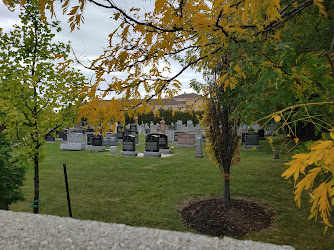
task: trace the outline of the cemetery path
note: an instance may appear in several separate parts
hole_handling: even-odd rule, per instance
[[[218,198],[211,198],[199,200],[195,198],[195,199],[191,201],[182,209],[181,213],[185,226],[193,229],[198,232],[213,236],[230,236],[236,238],[241,238],[251,232],[256,231],[260,231],[270,226],[274,219],[275,213],[269,209],[261,206],[253,202],[240,199],[233,199],[229,205],[225,205],[222,199]]]

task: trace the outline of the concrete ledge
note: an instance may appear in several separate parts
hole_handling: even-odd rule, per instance
[[[237,240],[226,237],[222,239],[189,233],[139,227],[133,227],[120,224],[111,224],[93,221],[85,221],[46,215],[37,215],[26,213],[18,213],[0,210],[0,249],[12,250],[29,249],[255,249],[270,249],[274,250],[285,249],[294,249],[289,246],[281,246],[259,242]]]
[[[74,143],[62,142],[60,145],[60,149],[64,150],[73,151],[78,151],[85,150],[86,146],[85,144],[78,143]]]
[[[161,153],[159,152],[154,152],[144,151],[143,156],[144,157],[161,157]]]
[[[170,148],[165,148],[167,149],[159,149],[159,152],[162,154],[170,154],[171,150]]]
[[[129,157],[137,157],[138,153],[137,151],[121,151],[120,154],[120,156]]]
[[[105,146],[99,146],[87,145],[86,144],[85,149],[93,152],[104,152],[105,150]]]

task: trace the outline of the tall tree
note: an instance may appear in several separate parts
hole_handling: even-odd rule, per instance
[[[62,43],[52,43],[54,36],[51,29],[55,28],[59,31],[58,24],[54,22],[50,24],[45,19],[41,18],[39,1],[32,0],[21,6],[20,18],[22,26],[15,25],[13,30],[6,33],[0,32],[0,106],[5,115],[2,121],[6,126],[6,132],[9,138],[16,139],[16,144],[24,149],[26,155],[34,167],[34,201],[32,205],[34,213],[39,213],[39,173],[40,163],[43,157],[43,147],[46,137],[55,133],[56,129],[64,126],[74,121],[77,106],[85,97],[78,92],[86,85],[85,78],[77,71],[65,64],[60,68],[56,60],[66,60],[71,47]]]

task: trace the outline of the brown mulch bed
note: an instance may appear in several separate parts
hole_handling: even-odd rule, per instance
[[[222,198],[211,198],[209,199],[191,201],[187,206],[182,209],[181,213],[185,226],[193,229],[198,232],[214,236],[229,236],[237,238],[241,238],[251,232],[256,231],[260,231],[270,226],[274,219],[274,212],[267,208],[265,208],[253,202],[240,199],[233,199],[229,205],[224,205]]]

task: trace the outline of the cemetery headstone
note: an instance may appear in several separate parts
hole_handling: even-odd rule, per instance
[[[149,135],[155,135],[159,137],[159,152],[163,154],[169,154],[170,152],[170,148],[168,146],[168,139],[167,135],[160,133],[152,133]]]
[[[116,155],[117,153],[117,146],[110,146],[109,154],[112,155]]]
[[[165,133],[166,134],[169,141],[173,141],[174,140],[174,136],[175,130],[166,130]]]
[[[133,135],[135,138],[135,142],[136,146],[140,146],[139,142],[139,138],[138,133],[137,133],[133,131],[125,130],[124,132],[124,136]]]
[[[188,132],[189,131],[193,131],[194,129],[194,125],[192,120],[188,120],[187,123]]]
[[[56,136],[57,134],[59,138],[63,138],[63,136],[64,132],[62,131],[56,131]]]
[[[92,145],[94,136],[95,136],[94,133],[87,133],[86,135],[87,141],[87,145]]]
[[[92,141],[92,145],[95,146],[102,146],[102,137],[103,139],[102,135],[99,135],[99,134],[95,136]]]
[[[63,134],[63,141],[67,141],[67,134],[69,133],[65,132]]]
[[[274,135],[275,129],[275,125],[273,124],[269,124],[269,125],[266,130],[266,135],[270,136]]]
[[[196,140],[196,153],[195,158],[203,158],[202,151],[201,141],[201,137],[197,137]]]
[[[168,131],[168,128],[169,126],[165,124],[165,122],[162,117],[162,121],[161,119],[159,126],[158,124],[158,132],[163,133],[164,134],[167,129]]]
[[[280,150],[276,149],[274,151],[274,159],[279,159],[279,151]]]
[[[54,143],[55,141],[55,137],[54,137],[49,134],[50,135],[45,136],[47,137],[45,138],[47,143]]]
[[[123,147],[120,155],[123,156],[137,156],[138,154],[137,150],[136,152],[135,149],[135,136],[131,135],[125,135],[123,138]]]
[[[256,131],[258,131],[260,128],[261,127],[260,124],[256,123],[254,123],[250,126]]]
[[[158,135],[154,135],[150,134],[146,136],[146,142],[144,154],[144,157],[161,157],[161,153],[159,151],[159,137]]]
[[[265,133],[264,129],[260,129],[259,131],[258,129],[259,140],[265,140]]]
[[[177,140],[178,138],[177,145],[179,147],[195,147],[195,135],[190,133],[178,133]]]
[[[74,151],[78,151],[83,150],[86,148],[86,144],[84,142],[84,135],[81,133],[68,133],[66,137],[67,141],[65,141],[61,142],[60,147],[60,149],[65,150]]]
[[[247,133],[245,137],[245,141],[244,148],[247,149],[259,148],[260,146],[259,147],[259,142],[258,133]]]
[[[139,127],[139,134],[145,134],[145,125],[142,123]]]
[[[182,131],[183,123],[182,125],[182,120],[178,120],[176,123],[176,130],[179,132],[184,132]]]
[[[153,133],[157,133],[157,125],[151,124],[150,127],[150,132]]]
[[[138,132],[138,125],[136,124],[130,124],[129,129],[129,131]]]
[[[117,134],[113,134],[110,132],[109,132],[103,137],[102,144],[104,146],[117,146],[118,144],[118,136]]]

